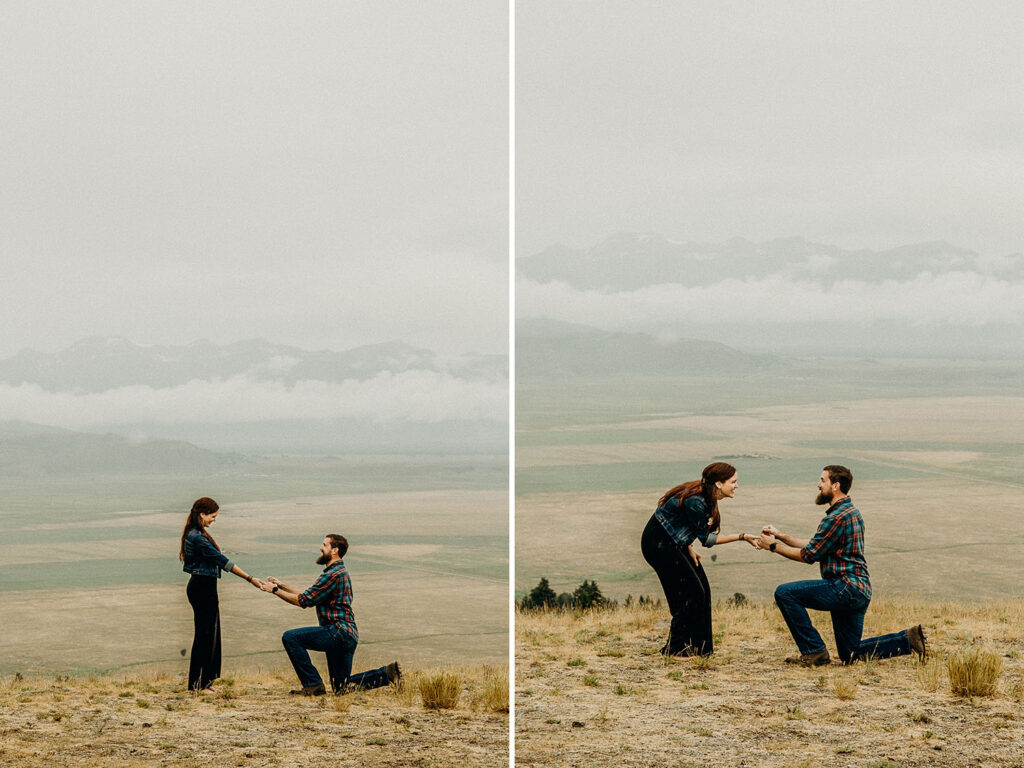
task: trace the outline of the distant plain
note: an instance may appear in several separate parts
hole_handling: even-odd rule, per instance
[[[734,499],[721,502],[723,533],[753,532],[767,522],[800,536],[811,536],[824,510],[813,503],[819,469],[829,463],[847,464],[854,472],[853,500],[863,512],[867,529],[867,557],[875,588],[882,593],[955,600],[1001,598],[1024,593],[1024,570],[1016,553],[1024,540],[1024,520],[1016,512],[1024,479],[1024,407],[1022,367],[1014,362],[807,358],[771,369],[726,377],[662,375],[567,376],[558,381],[521,374],[517,382],[516,485],[516,591],[520,596],[546,576],[556,591],[570,591],[584,579],[596,579],[604,595],[620,600],[641,594],[662,598],[660,585],[639,552],[639,536],[662,492],[675,484],[698,477],[702,466],[720,458],[738,467],[740,487]],[[817,577],[817,567],[801,566],[738,543],[700,550],[716,598],[738,593],[767,600],[778,582]]]
[[[249,572],[261,577],[276,576],[295,586],[308,586],[322,569],[314,563],[323,534],[335,532],[348,536],[351,550],[345,559],[353,580],[355,612],[361,635],[356,667],[376,666],[398,658],[417,664],[503,663],[507,656],[508,508],[504,457],[282,457],[249,461],[202,475],[66,474],[4,478],[2,517],[6,531],[0,545],[0,606],[7,628],[0,643],[0,674],[18,672],[88,673],[154,671],[184,672],[192,636],[192,615],[184,593],[187,580],[176,554],[190,501],[203,494],[217,498],[223,509],[210,531],[228,556]],[[219,584],[226,673],[235,668],[288,666],[279,638],[284,629],[317,623],[314,612],[289,606],[228,574]]]

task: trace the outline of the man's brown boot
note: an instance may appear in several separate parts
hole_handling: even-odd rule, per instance
[[[831,660],[827,649],[822,649],[821,651],[805,654],[798,657],[790,657],[785,659],[786,663],[795,664],[807,667],[816,667],[830,664]]]
[[[385,666],[389,684],[397,685],[400,681],[402,676],[400,665],[398,661],[395,661]]]
[[[299,689],[295,689],[288,691],[292,695],[317,696],[326,695],[326,688],[322,682],[318,684],[310,686],[304,686]]]
[[[925,662],[927,657],[927,642],[925,632],[922,625],[919,624],[908,629],[908,637],[910,646],[913,651],[917,653],[921,662]]]

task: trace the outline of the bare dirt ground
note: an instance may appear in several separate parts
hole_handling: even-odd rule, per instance
[[[6,676],[0,681],[0,765],[22,768],[76,766],[155,768],[204,765],[257,767],[262,766],[354,766],[471,768],[508,765],[508,672],[501,667],[458,670],[464,686],[455,709],[429,710],[423,706],[416,683],[428,671],[409,670],[402,685],[342,696],[296,697],[287,692],[296,682],[286,673],[253,671],[217,681],[218,692],[198,694],[186,690],[183,681],[157,673],[151,676],[89,678]]]
[[[977,605],[875,600],[868,612],[864,636],[901,629],[922,621],[930,637],[931,659],[923,665],[913,656],[804,670],[782,662],[796,650],[774,606],[763,603],[734,607],[719,603],[715,610],[715,654],[711,657],[664,660],[658,652],[667,632],[667,609],[636,606],[588,613],[520,613],[516,619],[516,765],[521,768],[696,767],[753,766],[768,768],[906,768],[924,766],[959,768],[1020,768],[1024,763],[1024,602],[1018,599]],[[1003,666],[994,696],[961,697],[952,693],[945,660],[948,654],[976,645],[996,652]],[[814,613],[812,617],[835,655],[827,615]]]

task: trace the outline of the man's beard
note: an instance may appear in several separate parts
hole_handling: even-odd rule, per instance
[[[327,564],[330,560],[330,556],[325,554],[321,554],[316,560],[316,564],[323,565]]]
[[[820,505],[829,505],[832,503],[833,499],[832,495],[819,492],[815,500],[815,504]]]

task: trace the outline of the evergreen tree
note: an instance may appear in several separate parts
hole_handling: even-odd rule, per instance
[[[582,584],[577,587],[573,594],[573,604],[575,607],[585,609],[593,607],[601,607],[609,602],[601,593],[596,581],[591,581],[585,580]]]
[[[556,594],[551,587],[547,579],[542,577],[537,586],[521,601],[521,607],[525,609],[536,609],[553,605],[557,598]]]

